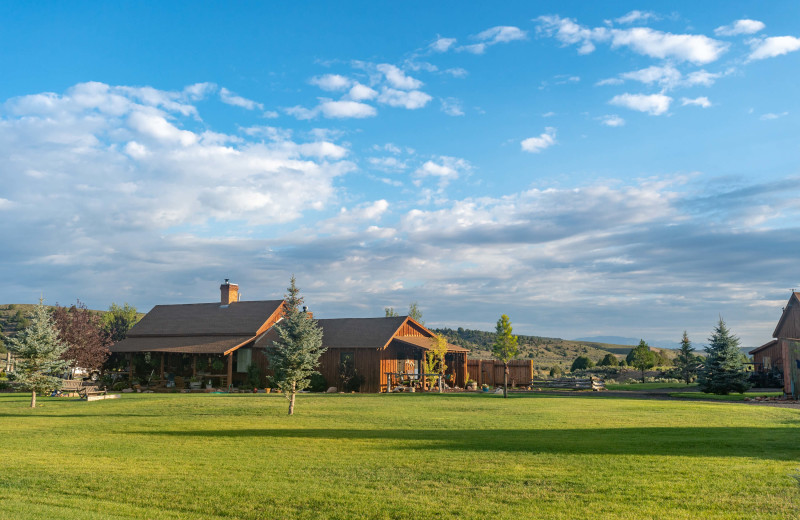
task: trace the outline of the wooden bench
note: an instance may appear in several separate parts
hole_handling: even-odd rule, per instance
[[[83,399],[89,401],[93,400],[99,396],[106,396],[107,392],[105,389],[101,390],[95,385],[90,383],[84,385],[78,389],[78,395]]]
[[[62,396],[71,396],[74,394],[79,394],[80,390],[83,386],[84,381],[78,380],[63,380],[61,389],[59,391]]]

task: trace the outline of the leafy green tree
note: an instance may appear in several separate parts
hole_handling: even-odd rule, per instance
[[[641,379],[643,383],[645,380],[645,372],[646,370],[655,366],[656,359],[654,354],[650,349],[646,342],[642,339],[637,347],[636,347],[628,354],[627,359],[629,365],[641,371]]]
[[[103,315],[102,320],[103,328],[112,342],[117,342],[125,339],[129,330],[140,320],[135,306],[130,306],[127,302],[122,306],[112,303],[108,311]]]
[[[399,315],[395,310],[393,307],[387,307],[384,309],[385,313],[385,317],[398,317]]]
[[[284,318],[274,326],[279,339],[265,351],[273,374],[270,378],[274,385],[282,391],[289,402],[288,415],[294,415],[296,393],[309,386],[311,375],[316,373],[320,357],[326,350],[322,345],[322,330],[314,319],[301,310],[303,300],[296,285],[296,277],[292,276],[288,292],[284,300]]]
[[[432,338],[431,347],[425,354],[425,366],[424,368],[426,373],[434,373],[438,374],[441,379],[446,371],[445,358],[447,351],[447,340],[442,336],[437,334]],[[435,379],[434,377],[430,377],[428,383],[432,385]]]
[[[594,362],[586,356],[578,356],[573,362],[570,369],[573,372],[580,370],[585,370],[591,368],[595,366]]]
[[[701,392],[726,395],[732,392],[743,393],[751,387],[745,369],[739,347],[739,339],[731,333],[721,317],[709,340],[709,344],[705,349],[707,355],[704,365],[698,372],[698,381]]]
[[[494,343],[492,346],[492,356],[504,363],[504,398],[507,398],[508,379],[509,373],[508,362],[519,354],[518,342],[518,338],[512,334],[512,327],[508,315],[502,314],[496,325],[496,335]]]
[[[608,366],[615,367],[619,365],[617,358],[613,354],[609,353],[598,363],[598,366]]]
[[[697,374],[698,367],[700,366],[696,355],[694,354],[695,350],[690,340],[686,331],[684,331],[681,341],[681,345],[675,360],[675,365],[678,372],[687,385],[693,381]]]
[[[424,325],[423,316],[422,312],[419,308],[417,302],[414,302],[409,305],[409,309],[408,316],[420,324]]]
[[[70,363],[60,358],[69,347],[59,337],[51,317],[41,299],[39,305],[35,307],[30,325],[18,332],[16,336],[8,342],[8,347],[15,357],[15,364],[14,373],[18,384],[23,388],[32,392],[31,409],[36,407],[36,393],[46,393],[60,388],[62,380],[57,376],[65,371]]]

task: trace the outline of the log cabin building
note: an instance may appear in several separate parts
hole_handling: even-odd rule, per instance
[[[273,326],[283,318],[284,300],[239,301],[238,286],[227,281],[220,286],[221,298],[219,303],[172,305],[157,305],[130,330],[126,338],[110,347],[112,354],[126,357],[129,377],[133,378],[136,362],[145,356],[157,365],[151,371],[160,381],[173,380],[177,377],[199,379],[218,388],[237,386],[247,380],[248,367],[254,363],[259,369],[261,387],[265,386],[269,368],[264,350],[278,337]],[[399,373],[418,378],[423,370],[423,354],[430,349],[434,333],[408,316],[398,317],[323,319],[316,320],[323,331],[323,346],[327,348],[320,359],[319,371],[329,386],[339,387],[343,379],[355,375],[361,380],[360,392],[385,392]],[[467,349],[449,344],[445,360],[449,381],[463,388],[467,379]]]
[[[775,339],[751,351],[756,370],[764,371],[769,370],[778,370],[783,375],[784,393],[797,398],[800,394],[800,292],[793,291],[787,304],[783,309],[781,316],[772,335]]]

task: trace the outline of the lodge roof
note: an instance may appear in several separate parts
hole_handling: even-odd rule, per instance
[[[431,350],[431,338],[418,336],[402,336],[393,338],[393,341],[397,341],[421,348],[425,350]],[[460,346],[447,343],[447,352],[469,352],[469,350]]]
[[[748,352],[749,356],[754,354],[770,348],[776,345],[778,341],[777,339],[774,339]]]
[[[322,319],[316,320],[323,331],[323,346],[327,348],[380,348],[387,344],[408,317],[404,316],[397,317],[357,318]]]
[[[117,353],[144,352],[183,353],[204,354],[222,354],[237,347],[243,346],[255,338],[251,336],[220,336],[178,336],[158,337],[152,336],[127,338],[113,345],[110,350]]]
[[[129,331],[128,338],[163,337],[220,336],[255,336],[261,327],[279,308],[284,300],[266,300],[264,301],[241,301],[223,305],[219,303],[186,304],[176,305],[157,305]]]

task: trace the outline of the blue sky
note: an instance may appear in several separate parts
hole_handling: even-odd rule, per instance
[[[798,287],[798,79],[800,68],[800,5],[795,2],[675,2],[665,11],[659,3],[506,2],[501,5],[416,2],[387,6],[372,2],[340,4],[235,2],[143,3],[38,2],[0,5],[0,158],[0,228],[3,234],[1,302],[73,302],[77,297],[95,309],[127,301],[146,311],[154,304],[213,301],[223,277],[239,282],[244,299],[280,298],[292,272],[311,306],[320,317],[371,316],[418,301],[429,325],[490,329],[501,313],[508,313],[517,332],[562,337],[614,335],[676,341],[684,329],[701,345],[720,314],[748,346],[767,341],[791,289]]]

